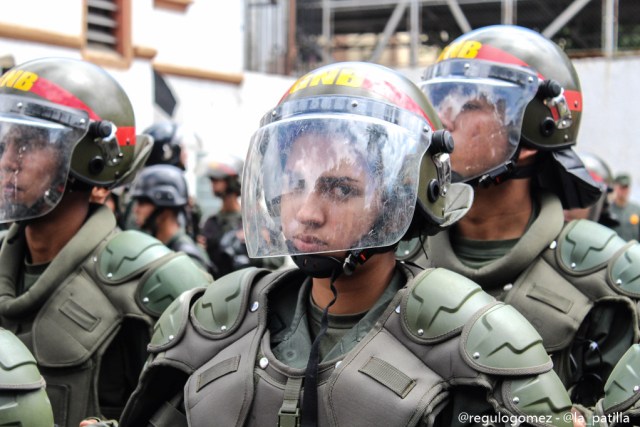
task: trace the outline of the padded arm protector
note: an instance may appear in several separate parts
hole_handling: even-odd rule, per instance
[[[605,396],[597,402],[591,425],[605,427],[623,423],[637,425],[640,420],[640,344],[633,344],[619,361],[610,375],[605,385]]]

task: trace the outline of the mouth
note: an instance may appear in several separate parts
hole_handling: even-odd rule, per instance
[[[3,188],[3,196],[5,200],[15,200],[21,191],[19,188],[13,185],[5,185]]]
[[[328,243],[312,235],[302,234],[298,234],[293,237],[292,242],[294,246],[298,251],[305,253],[327,251]]]

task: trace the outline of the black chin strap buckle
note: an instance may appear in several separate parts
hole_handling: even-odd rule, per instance
[[[357,266],[365,263],[370,257],[373,253],[367,250],[358,250],[354,251],[351,251],[347,257],[346,257],[342,267],[343,273],[349,277],[355,270]]]
[[[512,176],[515,167],[514,162],[510,161],[504,164],[482,176],[477,180],[477,185],[484,188],[488,187],[492,184],[498,185],[505,181]]]

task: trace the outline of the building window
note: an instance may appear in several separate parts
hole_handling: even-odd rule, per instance
[[[105,65],[119,65],[128,66],[132,56],[131,37],[131,9],[130,0],[86,0],[86,34],[85,57],[95,62],[101,62]]]

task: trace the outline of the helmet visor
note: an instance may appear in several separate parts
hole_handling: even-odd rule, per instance
[[[533,72],[521,67],[514,67],[478,61],[450,60],[432,66],[427,71],[420,87],[432,103],[446,129],[451,132],[456,145],[450,159],[455,178],[459,181],[469,181],[495,169],[512,159],[518,146],[525,109],[537,91],[539,79]]]
[[[69,127],[59,123],[6,111],[0,111],[0,181],[1,185],[0,200],[0,222],[9,222],[25,220],[41,216],[51,211],[59,202],[63,195],[71,161],[71,155],[76,142],[86,133],[86,129]]]
[[[420,137],[425,123],[416,119],[414,131],[380,119],[357,115],[327,113],[302,115],[277,121],[260,128],[252,138],[244,170],[242,202],[243,218],[248,253],[252,257],[307,254],[344,251],[393,245],[402,237],[408,228],[415,208],[420,163],[429,145],[429,139]]]

